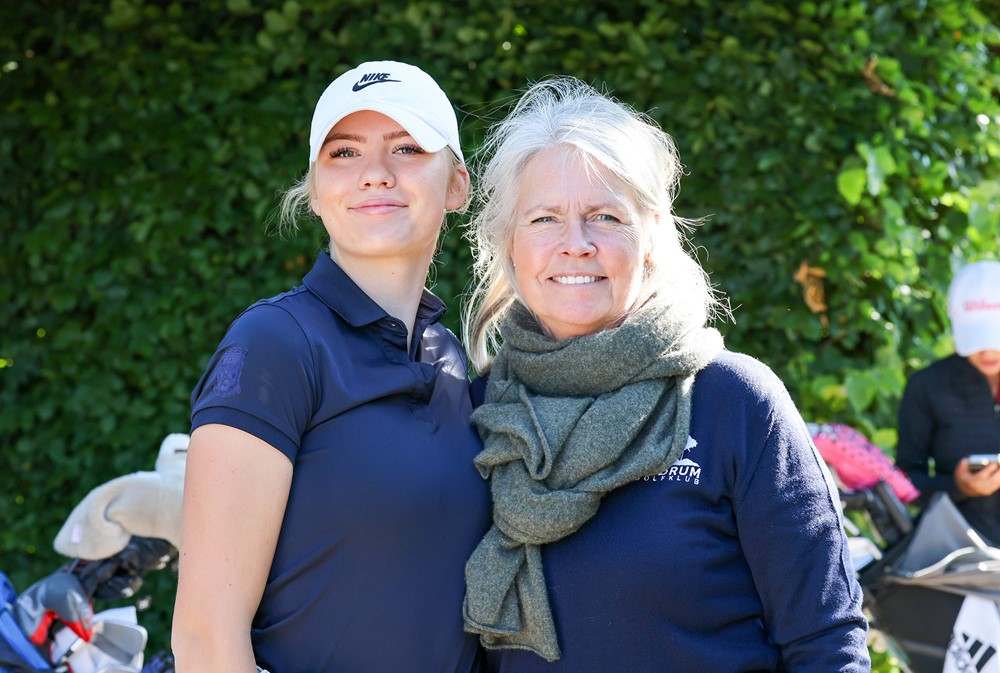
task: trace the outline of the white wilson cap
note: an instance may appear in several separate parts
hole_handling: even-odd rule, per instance
[[[960,356],[967,356],[982,350],[1000,350],[1000,261],[981,261],[963,267],[955,277],[949,289],[948,300],[948,312],[951,322],[956,351]]]
[[[313,114],[310,136],[310,164],[315,161],[331,128],[344,117],[354,112],[368,110],[383,113],[404,128],[425,151],[436,152],[447,146],[465,163],[460,145],[458,125],[454,109],[446,95],[432,77],[418,67],[394,61],[375,61],[364,63],[336,78],[321,95]]]

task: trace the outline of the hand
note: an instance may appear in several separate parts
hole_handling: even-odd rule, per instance
[[[957,465],[953,475],[957,486],[962,493],[970,497],[979,497],[991,495],[1000,489],[1000,464],[992,463],[978,471],[973,472],[969,467],[967,458],[963,458]]]

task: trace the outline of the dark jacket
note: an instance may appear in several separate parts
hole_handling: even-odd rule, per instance
[[[962,458],[975,453],[1000,453],[1000,405],[994,400],[986,378],[964,357],[951,355],[914,374],[907,383],[899,411],[899,437],[896,460],[922,494],[918,504],[925,505],[932,492],[945,490],[969,522],[993,544],[1000,544],[1000,492],[984,497],[969,497],[959,491],[953,477],[954,468]],[[932,477],[929,464],[932,459],[935,465]]]

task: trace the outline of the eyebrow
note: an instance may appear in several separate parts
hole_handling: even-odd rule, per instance
[[[350,133],[332,133],[324,140],[324,145],[333,141],[343,141],[343,140],[360,143],[367,143],[367,136]],[[400,130],[384,134],[382,140],[389,141],[411,136],[406,130]]]
[[[585,206],[583,213],[590,214],[598,211],[609,210],[613,210],[621,212],[628,212],[628,208],[621,201],[603,201],[597,203]],[[562,206],[551,206],[540,203],[523,209],[522,213],[525,215],[539,211],[554,213],[560,215],[564,214]]]

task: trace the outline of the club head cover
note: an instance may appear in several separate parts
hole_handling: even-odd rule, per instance
[[[140,471],[115,478],[93,489],[73,510],[58,533],[53,543],[56,551],[68,557],[90,560],[106,559],[124,550],[133,536],[163,539],[175,546],[179,546],[183,485],[189,435],[173,432],[162,441],[154,471]]]
[[[42,645],[49,637],[49,631],[54,622],[58,620],[86,642],[90,642],[93,632],[93,622],[94,614],[91,602],[79,579],[70,572],[58,571],[38,581],[19,595],[12,607],[14,617],[22,631],[34,645]]]

